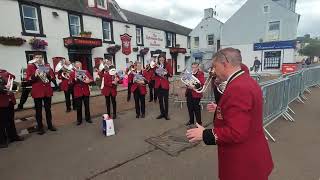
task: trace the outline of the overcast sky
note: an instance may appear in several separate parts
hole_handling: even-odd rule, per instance
[[[244,4],[247,0],[117,0],[117,1],[121,8],[129,10],[146,15],[152,16],[158,18],[167,20],[183,25],[192,29],[200,22],[203,16],[203,9],[218,6],[216,7],[218,14],[218,19],[224,22]],[[298,35],[303,35],[309,33],[313,36],[320,36],[320,0],[297,0],[297,11],[301,16],[300,22],[299,24]]]

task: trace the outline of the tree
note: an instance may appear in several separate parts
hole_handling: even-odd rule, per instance
[[[311,44],[309,44],[299,51],[300,54],[311,57],[316,57],[314,56],[320,57],[320,40],[313,39],[308,42]]]

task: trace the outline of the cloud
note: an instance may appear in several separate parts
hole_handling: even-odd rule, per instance
[[[216,1],[208,0],[149,0],[151,1],[143,0],[117,0],[121,8],[127,9],[138,13],[151,16],[157,18],[171,21],[182,25],[190,28],[194,28],[200,22],[203,17],[204,9],[209,8],[214,8],[215,6],[218,13],[217,19],[224,22],[234,14],[247,0],[214,0]],[[320,0],[297,0],[297,11],[301,16],[300,22],[299,24],[298,35],[303,35],[309,33],[315,36],[320,36],[320,11],[316,7],[320,7]]]

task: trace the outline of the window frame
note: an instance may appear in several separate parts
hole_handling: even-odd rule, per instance
[[[267,40],[270,41],[279,41],[281,38],[281,21],[279,20],[275,20],[271,21],[268,21],[267,24],[267,30],[266,28],[267,36]],[[270,25],[273,23],[279,23],[279,29],[277,30],[270,30]],[[271,33],[275,33],[276,32],[278,33],[278,37],[277,39],[273,38],[270,38]]]
[[[105,10],[108,10],[108,1],[106,0],[96,0],[96,2],[97,8]],[[101,1],[104,2],[104,6],[106,7],[104,7],[98,4],[100,3],[97,2]]]
[[[71,33],[71,25],[70,16],[78,16],[80,19],[80,30],[79,34],[80,33],[84,31],[83,22],[83,18],[81,14],[76,13],[72,12],[68,12],[68,21],[69,31],[70,37],[79,37],[80,35],[80,34],[77,36],[73,36]]]
[[[34,3],[24,2],[19,2],[19,8],[20,14],[21,26],[22,30],[21,35],[25,36],[42,37],[46,37],[45,33],[44,35],[43,32],[43,27],[42,20],[41,9],[39,5]],[[38,31],[26,30],[25,24],[25,20],[23,6],[28,6],[34,8],[35,8],[36,12],[37,21],[37,25]],[[30,17],[29,19],[31,19]]]
[[[143,27],[141,26],[136,26],[136,42],[137,46],[144,46],[144,38]],[[140,30],[140,38],[141,42],[139,44],[138,39],[138,33],[137,32],[139,28]]]
[[[190,49],[191,49],[191,37],[189,35],[187,38],[187,48]]]
[[[215,38],[214,34],[208,34],[207,37],[207,45],[210,46],[214,46],[215,42],[214,43]],[[209,44],[209,36],[212,36],[213,37],[212,42],[212,44]]]
[[[194,43],[193,44],[195,48],[198,48],[200,45],[200,37],[198,35],[197,37],[193,37],[194,42],[193,40]],[[198,42],[197,40],[198,44],[197,46],[196,44],[196,40],[194,39],[198,38]]]
[[[166,48],[174,48],[176,45],[176,34],[172,32],[166,32]],[[171,41],[170,42],[172,43],[168,44],[169,34],[171,35]]]
[[[113,21],[108,19],[102,19],[102,28],[103,42],[106,43],[113,44],[115,43],[114,40],[113,23]],[[110,34],[109,34],[110,36],[110,40],[109,40],[105,38],[104,29],[105,31],[104,24],[106,22],[110,23],[109,24],[110,30]]]

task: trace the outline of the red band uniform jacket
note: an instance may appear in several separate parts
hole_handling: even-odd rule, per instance
[[[144,85],[134,82],[133,81],[135,75],[132,72],[128,77],[129,82],[133,83],[132,84],[131,89],[130,89],[133,94],[136,90],[137,89],[139,89],[140,95],[145,95],[147,94],[147,90],[146,86],[148,82],[146,78],[145,83]],[[140,73],[145,79],[148,73],[147,71],[141,71]]]
[[[76,78],[76,72],[74,71],[70,73],[70,82],[73,87],[74,97],[77,98],[85,96],[90,96],[90,91],[89,84],[82,82],[77,79]],[[85,73],[88,79],[89,78],[92,82],[93,80],[93,79],[90,73],[86,69],[86,73]]]
[[[55,79],[55,75],[52,69],[49,64],[45,64],[45,66],[50,68],[49,71],[48,75],[47,73],[47,78],[49,79],[49,83],[44,83],[40,78],[35,76],[36,70],[38,69],[36,65],[34,64],[28,64],[27,69],[27,80],[31,82],[32,83],[32,87],[31,94],[33,98],[39,98],[52,97],[53,95],[53,91],[51,85],[51,81]]]
[[[100,78],[104,81],[104,86],[101,90],[102,95],[106,96],[110,96],[110,95],[114,97],[117,96],[117,85],[113,84],[112,81],[114,81],[115,77],[116,77],[121,80],[117,83],[120,84],[124,83],[123,82],[117,74],[113,76],[108,73],[110,72],[106,71],[103,71],[99,73]]]
[[[263,127],[263,98],[261,88],[254,79],[252,79],[248,73],[244,73],[230,82],[227,86],[216,110],[216,115],[214,121],[214,127],[212,131],[215,136],[218,147],[219,173],[219,178],[222,180],[265,180],[271,172],[273,168],[273,163],[267,140],[265,137]]]
[[[203,72],[201,71],[199,71],[195,74],[194,75],[200,82],[202,88],[203,88],[205,81],[205,77]],[[188,91],[192,91],[192,98],[202,98],[203,96],[203,94],[201,93],[197,93],[195,90],[187,88],[186,91],[185,95],[186,93],[186,97],[188,92]]]
[[[169,63],[167,63],[164,65],[164,69],[168,70],[167,71],[167,75],[164,76],[166,77],[162,77],[158,75],[155,73],[154,79],[155,81],[155,89],[161,88],[167,90],[169,90],[169,86],[170,82],[169,82],[168,78],[173,76],[173,74],[171,66]]]
[[[5,108],[11,106],[9,105],[14,105],[16,104],[16,100],[14,94],[12,92],[8,92],[6,93],[0,93],[0,108]],[[6,82],[7,83],[9,77],[15,79],[15,76],[14,75],[10,73],[5,70],[0,70],[0,76],[2,76]]]

